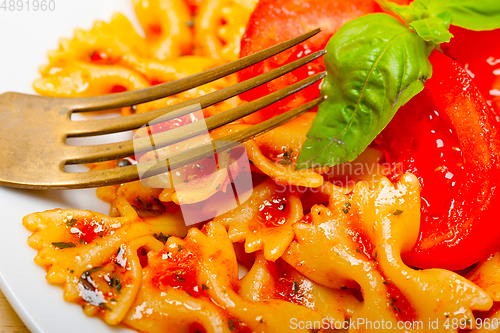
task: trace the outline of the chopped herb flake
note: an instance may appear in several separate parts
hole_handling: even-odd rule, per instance
[[[85,275],[89,275],[101,270],[105,267],[103,266],[99,266],[92,268],[86,271],[82,274],[82,276]]]
[[[104,303],[99,303],[99,307],[106,310],[111,311],[113,311]]]
[[[397,216],[403,213],[403,210],[398,210],[400,209],[396,210],[393,214],[393,215]]]
[[[391,302],[390,304],[393,309],[398,312],[401,313],[401,310],[394,305],[395,304]]]
[[[153,235],[156,239],[160,241],[164,244],[165,244],[170,236],[168,236],[164,235],[161,231],[160,234],[155,233],[154,235],[153,233]]]
[[[293,149],[288,149],[290,150],[283,149],[283,157],[282,159],[279,163],[283,165],[291,165],[292,163],[293,151],[294,153]]]
[[[401,310],[394,305],[394,302],[395,304],[397,300],[394,298],[390,298],[391,302],[390,304],[393,309],[398,312],[401,313]]]
[[[75,226],[77,224],[78,220],[73,218],[69,219],[71,220],[67,220],[65,224],[67,225],[65,226],[71,227]]]
[[[60,249],[71,248],[76,247],[77,245],[73,243],[69,242],[54,242],[51,244]]]
[[[115,273],[111,278],[109,282],[109,284],[111,288],[115,288],[118,294],[121,294],[122,285],[120,280],[119,280],[117,275]]]
[[[230,330],[231,331],[235,331],[237,329],[235,321],[231,319],[228,319],[228,326]]]

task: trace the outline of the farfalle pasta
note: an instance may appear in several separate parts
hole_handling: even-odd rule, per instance
[[[317,113],[309,112],[273,130],[243,143],[251,168],[253,187],[246,200],[235,208],[187,227],[182,210],[182,205],[194,205],[201,215],[210,215],[245,166],[236,164],[184,186],[172,186],[172,173],[161,174],[155,181],[166,186],[147,187],[148,183],[139,181],[97,189],[97,196],[111,205],[109,216],[90,211],[57,209],[27,215],[22,222],[32,233],[27,243],[37,251],[35,262],[47,271],[47,281],[63,288],[65,301],[80,304],[86,316],[99,316],[110,325],[122,325],[140,332],[208,333],[253,332],[407,332],[498,332],[500,328],[500,252],[468,270],[456,272],[440,269],[421,269],[407,265],[405,258],[418,241],[421,209],[421,187],[415,174],[407,173],[393,181],[386,178],[392,171],[385,162],[383,152],[371,145],[354,161],[331,167],[295,169],[296,162]],[[116,14],[107,22],[97,21],[89,31],[77,30],[74,37],[61,39],[59,49],[49,52],[49,64],[40,68],[41,78],[35,81],[34,88],[41,95],[56,97],[92,96],[139,89],[185,77],[237,59],[240,53],[240,40],[258,0],[133,0],[133,5],[144,32],[143,38],[124,15]],[[247,117],[202,135],[135,157],[142,162],[184,151],[249,127],[253,120]],[[238,82],[233,75],[170,97],[119,110],[123,116],[169,107],[224,88]],[[236,97],[168,122],[169,130],[242,105],[243,101]],[[90,164],[90,170],[104,170],[135,162],[130,159]],[[139,130],[137,136],[147,136]]]
[[[246,24],[252,11],[255,7],[258,1],[254,0],[208,0],[202,1],[194,21],[195,36],[194,37],[194,47],[195,52],[212,58],[230,61],[238,59],[240,52],[240,41],[245,29]]]
[[[63,285],[66,300],[82,304],[88,315],[100,314],[110,325],[121,323],[140,331],[159,332],[166,324],[182,332],[197,327],[207,332],[240,331],[274,332],[294,331],[293,327],[322,324],[320,328],[341,326],[349,322],[350,332],[377,332],[373,325],[381,322],[402,332],[427,332],[430,324],[439,323],[438,332],[458,332],[458,329],[445,329],[446,322],[465,323],[469,329],[477,326],[473,311],[488,311],[497,299],[495,277],[498,272],[498,260],[492,257],[469,274],[469,280],[453,272],[435,269],[415,270],[405,265],[401,259],[416,240],[419,220],[419,185],[415,177],[408,174],[395,185],[383,177],[373,190],[360,181],[352,194],[347,196],[339,187],[331,196],[328,206],[315,205],[304,218],[300,199],[289,193],[282,194],[276,201],[277,184],[268,179],[256,187],[251,199],[238,210],[225,214],[201,228],[183,228],[182,216],[176,206],[158,200],[159,191],[144,188],[138,183],[127,184],[128,189],[117,191],[115,205],[121,216],[113,218],[87,211],[57,210],[29,215],[24,220],[25,226],[34,232],[28,243],[40,252],[34,261],[48,270],[47,278],[50,283]],[[240,280],[238,276],[238,262],[246,263],[232,244],[245,241],[245,253],[254,255],[249,272]],[[129,198],[141,191],[148,192],[149,204],[139,197]],[[361,301],[354,295],[358,287],[364,297]],[[497,318],[497,312],[493,311],[487,318]],[[283,214],[272,214],[273,209]]]

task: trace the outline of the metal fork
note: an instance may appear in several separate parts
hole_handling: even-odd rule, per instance
[[[197,104],[205,108],[242,93],[279,77],[323,55],[325,51],[319,51],[259,76],[212,93],[165,108],[124,117],[97,120],[71,121],[72,112],[84,112],[114,109],[138,104],[177,94],[234,73],[299,44],[318,33],[320,28],[238,60],[198,74],[175,81],[139,90],[87,98],[53,98],[8,92],[0,95],[0,185],[30,189],[69,189],[97,187],[117,184],[139,180],[137,164],[113,169],[75,173],[65,172],[64,165],[98,162],[123,158],[147,151],[151,137],[108,144],[77,146],[66,145],[67,137],[82,137],[114,133],[137,129],[147,124],[151,125],[160,115],[162,121],[178,118],[191,112],[190,106]],[[299,91],[323,78],[325,74],[319,73],[271,94],[206,119],[206,128],[196,122],[165,132],[153,135],[155,147],[160,148],[195,136],[207,130],[215,129],[253,113]],[[323,99],[319,98],[297,108],[246,129],[219,139],[218,152],[235,147],[239,142],[243,142],[272,129],[300,115],[318,105]],[[140,165],[148,170],[148,177],[184,166],[214,154],[214,144],[206,144],[196,148],[178,153],[160,163],[156,161],[150,161]]]

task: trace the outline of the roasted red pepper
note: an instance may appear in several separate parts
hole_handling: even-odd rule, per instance
[[[500,134],[495,126],[494,114],[467,72],[449,57],[435,50],[430,58],[434,70],[433,77],[426,82],[424,91],[399,111],[376,141],[386,153],[388,162],[399,165],[398,171],[393,174],[394,179],[403,172],[412,172],[418,177],[422,187],[422,214],[419,240],[413,250],[404,258],[407,263],[422,268],[436,267],[456,270],[465,268],[483,259],[500,248],[500,224],[497,220],[497,209],[500,205]]]

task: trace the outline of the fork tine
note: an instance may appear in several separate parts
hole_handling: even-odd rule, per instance
[[[67,164],[75,164],[97,162],[108,160],[117,159],[137,154],[143,153],[151,149],[151,142],[154,142],[155,148],[161,148],[204,133],[242,118],[248,115],[272,104],[301,90],[309,86],[322,79],[326,74],[323,72],[307,78],[280,90],[272,93],[254,101],[244,104],[230,110],[217,114],[206,119],[206,122],[199,121],[161,133],[131,141],[126,141],[108,144],[88,146],[73,146],[68,149],[72,152],[77,151],[76,155],[69,157],[66,161]]]
[[[191,112],[188,107],[195,104],[200,104],[201,108],[205,108],[242,93],[268,82],[296,69],[324,55],[325,51],[321,50],[279,68],[253,78],[197,98],[164,108],[139,114],[123,117],[98,120],[76,121],[69,124],[67,132],[68,137],[78,137],[107,134],[136,129],[150,122],[159,117],[164,121],[177,118]]]
[[[68,181],[64,184],[59,186],[59,188],[86,188],[113,185],[138,180],[139,177],[137,164],[119,168],[81,173],[66,174]],[[326,98],[320,97],[299,107],[294,109],[256,125],[217,140],[222,142],[217,147],[217,153],[236,147],[239,142],[243,142],[272,129],[306,112],[320,104]],[[211,156],[214,154],[214,143],[210,143],[173,155],[167,159],[147,161],[140,166],[148,170],[147,177],[152,176],[167,172]],[[176,160],[172,163],[168,161]]]
[[[143,89],[127,92],[113,94],[103,96],[72,98],[65,107],[66,109],[77,112],[85,112],[119,108],[143,103],[173,95],[213,81],[255,64],[294,46],[310,38],[320,32],[321,29],[316,29],[307,33],[253,54],[213,69],[178,80]]]

